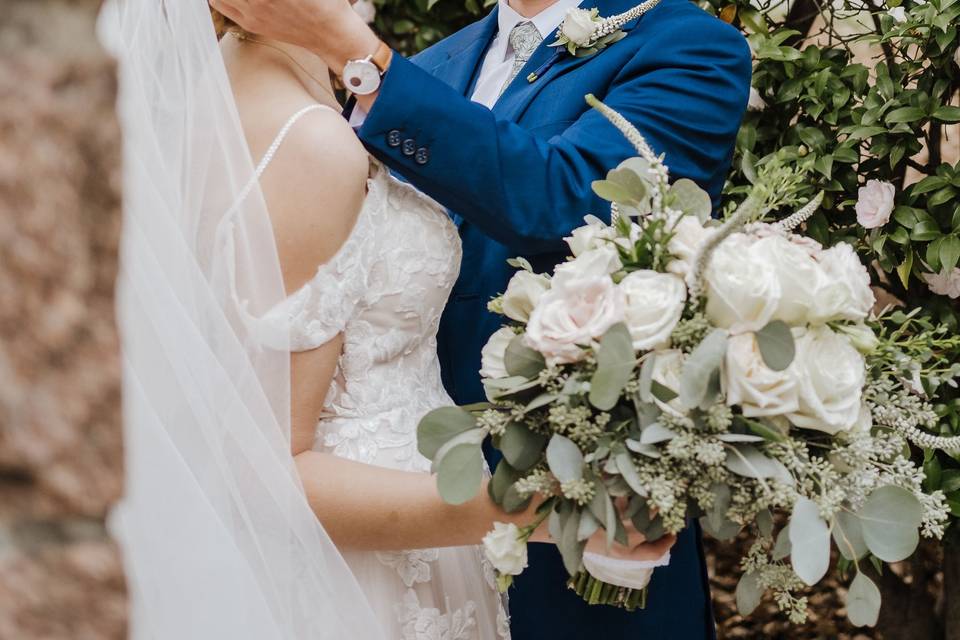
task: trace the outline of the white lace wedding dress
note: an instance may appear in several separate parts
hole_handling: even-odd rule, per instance
[[[352,232],[333,259],[319,268],[314,278],[273,311],[277,320],[289,324],[293,351],[316,349],[342,332],[345,343],[336,376],[328,395],[326,412],[318,425],[315,449],[360,462],[397,469],[429,473],[430,463],[417,451],[416,430],[419,419],[433,408],[452,404],[441,383],[436,334],[442,312],[459,271],[461,250],[458,233],[443,208],[410,186],[392,177],[384,167],[373,161],[366,199]],[[390,640],[487,640],[510,637],[504,605],[495,587],[493,571],[479,546],[380,552],[347,552],[343,554]],[[261,173],[295,122],[316,105],[291,117],[257,171]]]

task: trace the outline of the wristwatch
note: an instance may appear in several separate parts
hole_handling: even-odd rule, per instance
[[[355,95],[369,95],[377,91],[381,87],[382,79],[389,66],[393,52],[386,44],[381,41],[376,52],[366,58],[348,61],[344,67],[342,74],[342,78],[345,88]]]

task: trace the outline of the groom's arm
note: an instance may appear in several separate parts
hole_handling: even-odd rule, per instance
[[[414,64],[396,56],[359,134],[375,155],[423,191],[501,243],[530,253],[557,250],[559,240],[580,224],[585,213],[602,214],[607,207],[592,192],[590,183],[636,151],[599,113],[589,109],[561,135],[544,141],[514,123],[498,119],[490,110],[467,99]],[[688,177],[718,192],[749,92],[750,54],[740,33],[705,14],[687,24],[678,19],[668,30],[651,29],[645,42],[601,98],[639,128],[657,152],[666,150],[672,177]],[[570,96],[569,100],[582,100],[584,96]]]

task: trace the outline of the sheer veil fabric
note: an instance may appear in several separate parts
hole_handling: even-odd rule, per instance
[[[356,581],[308,505],[290,455],[288,336],[270,329],[259,319],[285,298],[271,224],[259,189],[205,0],[107,0],[100,19],[100,36],[121,65],[119,111],[124,134],[124,217],[118,311],[123,347],[126,490],[110,524],[122,547],[130,585],[132,608],[131,637],[139,639],[326,639],[379,640],[383,636]]]

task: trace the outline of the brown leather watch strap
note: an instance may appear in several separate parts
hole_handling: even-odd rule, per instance
[[[393,53],[392,49],[385,43],[381,39],[377,51],[372,55],[371,60],[377,67],[382,74],[386,73],[390,65],[392,59]]]

